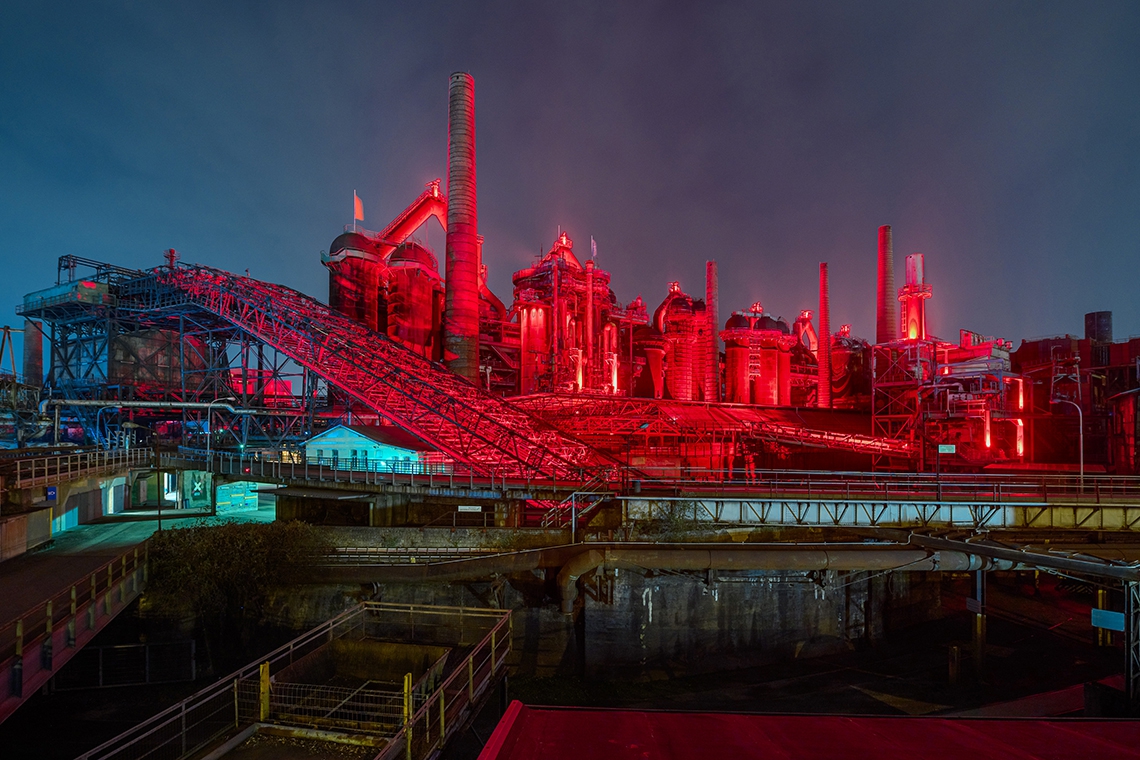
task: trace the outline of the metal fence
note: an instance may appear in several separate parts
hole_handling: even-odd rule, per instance
[[[154,452],[148,448],[87,451],[41,457],[31,457],[17,460],[10,465],[11,473],[6,484],[8,488],[24,488],[49,485],[95,474],[153,464]]]
[[[51,689],[57,691],[192,681],[197,677],[195,641],[186,641],[117,645],[88,646],[76,653],[64,668],[52,678]]]
[[[187,699],[138,726],[81,756],[81,760],[179,760],[218,742],[255,722],[312,725],[318,721],[343,722],[342,728],[390,738],[380,756],[404,756],[383,754],[399,744],[401,752],[411,749],[417,759],[441,745],[468,716],[474,704],[493,686],[503,671],[511,647],[510,616],[508,611],[366,602],[343,613]],[[392,640],[435,644],[468,650],[467,656],[440,685],[438,672],[431,668],[414,687],[407,683],[402,691],[374,688],[350,689],[275,682],[272,678],[302,658],[340,638]],[[435,732],[429,737],[421,726],[430,722]],[[398,695],[398,715],[390,701]]]
[[[546,490],[564,493],[575,491],[670,494],[715,497],[829,497],[875,501],[983,501],[987,503],[1024,502],[1090,504],[1130,501],[1140,504],[1140,477],[1069,472],[1020,474],[766,470],[632,467],[611,469],[599,474],[583,471],[580,478],[520,478],[474,472],[469,466],[457,462],[445,473],[416,471],[415,463],[371,462],[368,466],[282,460],[278,452],[234,454],[213,451],[208,462],[203,452],[183,451],[174,457],[163,456],[164,466],[196,466],[226,475],[282,481],[301,480],[373,485],[445,487],[474,490],[523,489],[533,492]]]
[[[85,612],[87,617],[94,619],[93,606],[98,598],[105,595],[118,585],[121,593],[127,593],[121,584],[141,567],[144,571],[141,583],[145,583],[145,571],[149,546],[145,542],[130,549],[96,569],[82,582],[63,589],[26,611],[14,620],[0,622],[0,664],[40,646],[51,637],[52,632],[66,625],[74,638],[76,625],[86,625],[88,621],[77,621],[77,617]]]

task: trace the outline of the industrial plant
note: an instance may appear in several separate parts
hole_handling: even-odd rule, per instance
[[[58,259],[56,282],[23,297],[23,362],[17,370],[12,328],[0,335],[3,453],[2,560],[24,559],[76,527],[136,520],[257,516],[321,526],[336,544],[315,553],[305,581],[271,600],[277,617],[308,633],[83,757],[136,757],[149,741],[170,757],[223,756],[260,732],[359,744],[387,757],[434,757],[499,695],[506,708],[505,678],[653,679],[864,651],[899,630],[956,615],[970,624],[969,642],[950,642],[938,699],[973,708],[988,700],[987,582],[1008,601],[1077,581],[1080,654],[1064,711],[1019,714],[1135,715],[1140,703],[1140,463],[1140,338],[1114,341],[1111,311],[1086,314],[1084,333],[1020,341],[927,322],[928,300],[939,297],[921,252],[896,256],[892,225],[868,220],[864,265],[877,271],[875,334],[861,337],[832,308],[829,262],[818,262],[818,300],[797,305],[791,322],[762,303],[722,303],[717,261],[706,260],[704,283],[676,283],[623,304],[587,236],[560,228],[530,265],[511,273],[512,293],[492,292],[479,227],[474,80],[458,72],[449,81],[446,179],[433,180],[382,230],[364,229],[360,210],[310,266],[328,280],[328,303],[280,284],[188,261],[170,248],[162,265],[144,271],[66,253]],[[78,576],[0,629],[0,723],[40,689],[53,689],[66,662],[145,591],[150,561],[142,538],[124,554]],[[369,670],[351,657],[393,656],[392,633],[421,645],[428,625],[432,642]],[[444,251],[431,250],[419,232],[432,220],[446,231]],[[1018,625],[1074,626],[1021,613]],[[1094,670],[1118,658],[1113,677]],[[333,707],[313,708],[319,688]]]

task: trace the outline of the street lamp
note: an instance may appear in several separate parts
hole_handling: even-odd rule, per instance
[[[1066,399],[1050,399],[1050,404],[1069,404],[1076,408],[1078,414],[1079,436],[1079,479],[1080,493],[1083,494],[1084,476],[1084,459],[1083,436],[1083,413],[1080,405],[1073,401]]]

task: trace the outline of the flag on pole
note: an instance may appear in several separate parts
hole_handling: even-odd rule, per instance
[[[359,198],[354,189],[354,221],[364,221],[363,205],[361,199]]]
[[[596,242],[591,235],[591,241],[592,259],[596,261],[597,253],[597,247]]]

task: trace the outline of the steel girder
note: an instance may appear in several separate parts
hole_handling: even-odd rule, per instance
[[[488,474],[570,478],[617,463],[501,399],[479,389],[453,373],[309,297],[291,289],[197,264],[155,270],[154,276],[190,302],[218,316],[287,356],[351,397],[450,456]]]

